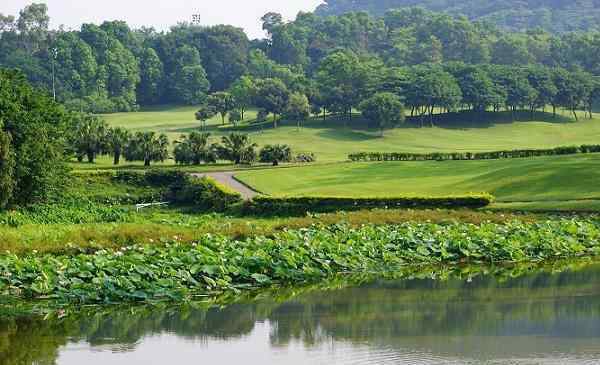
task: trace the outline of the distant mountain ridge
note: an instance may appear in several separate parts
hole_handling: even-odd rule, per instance
[[[454,15],[464,15],[474,21],[487,21],[504,29],[515,31],[524,31],[530,29],[541,28],[554,33],[560,33],[572,31],[600,29],[600,0],[325,0],[325,4],[320,5],[316,10],[316,14],[321,16],[336,15],[357,11],[366,11],[374,15],[382,15],[387,11],[392,9],[419,6],[429,10],[443,12]]]

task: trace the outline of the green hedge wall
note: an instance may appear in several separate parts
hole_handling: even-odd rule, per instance
[[[434,197],[373,197],[363,198],[341,197],[321,197],[317,196],[303,197],[282,197],[260,196],[256,197],[246,205],[247,213],[270,215],[290,215],[305,214],[309,212],[319,213],[377,208],[479,208],[487,206],[496,199],[490,194],[470,194],[462,196]]]
[[[569,155],[584,153],[596,153],[600,152],[600,145],[582,145],[580,146],[572,146],[558,147],[550,149],[535,149],[513,150],[485,152],[474,152],[434,153],[424,154],[402,153],[364,152],[350,154],[348,157],[350,161],[356,162],[375,161],[434,161],[457,160],[485,160],[496,159],[519,158],[537,157],[542,156]]]

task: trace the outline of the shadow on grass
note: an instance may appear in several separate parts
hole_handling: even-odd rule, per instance
[[[528,111],[518,111],[514,113],[505,111],[499,112],[477,112],[463,111],[458,112],[439,114],[434,114],[432,119],[428,116],[420,117],[407,117],[406,123],[395,127],[401,129],[415,129],[435,127],[446,129],[463,130],[479,128],[490,128],[496,125],[507,125],[517,122],[523,123],[530,122],[539,122],[555,124],[576,123],[570,117],[539,111],[532,113]],[[379,139],[379,129],[362,117],[361,113],[354,113],[351,119],[338,115],[329,115],[324,119],[320,117],[313,117],[308,119],[300,124],[301,129],[308,129],[319,130],[318,135],[324,138],[342,141],[365,141]],[[174,128],[169,128],[166,132],[186,134],[194,131],[211,133],[213,135],[222,135],[232,133],[261,133],[275,129],[272,118],[262,122],[254,120],[247,120],[237,125],[225,124],[227,125],[216,124],[205,126],[194,126]],[[278,127],[296,128],[298,122],[287,120],[278,121]]]

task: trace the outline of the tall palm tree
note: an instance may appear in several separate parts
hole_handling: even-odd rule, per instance
[[[203,162],[210,163],[216,162],[216,157],[215,146],[209,144],[210,133],[191,132],[188,136],[182,135],[182,141],[177,141],[174,151],[176,162],[198,165]]]
[[[72,143],[80,161],[86,156],[89,163],[93,163],[97,155],[103,152],[106,147],[106,139],[108,128],[108,126],[106,122],[96,117],[87,115],[83,115],[80,120],[76,125],[72,138]]]
[[[255,149],[257,145],[251,142],[248,135],[237,133],[232,133],[228,136],[222,136],[222,145],[219,149],[219,154],[221,158],[234,162],[235,164],[246,163],[253,163],[257,158]]]
[[[154,132],[137,132],[130,140],[127,146],[125,155],[128,161],[144,161],[144,166],[150,166],[152,161],[159,161],[164,162],[168,157],[168,150],[169,144],[168,137],[163,134],[158,135]]]
[[[119,127],[109,129],[107,136],[107,145],[114,157],[113,165],[119,165],[121,156],[125,149],[127,144],[131,137],[131,133],[127,130],[123,128]]]

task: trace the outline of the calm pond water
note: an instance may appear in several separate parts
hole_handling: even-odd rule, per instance
[[[76,365],[125,364],[129,365],[170,364],[436,364],[600,364],[600,265],[593,264],[555,273],[548,271],[515,275],[501,278],[490,275],[470,279],[381,281],[343,289],[299,291],[299,294],[274,293],[279,299],[268,297],[218,308],[204,309],[200,306],[115,308],[86,309],[65,318],[32,318],[0,319],[0,365],[43,364]]]

